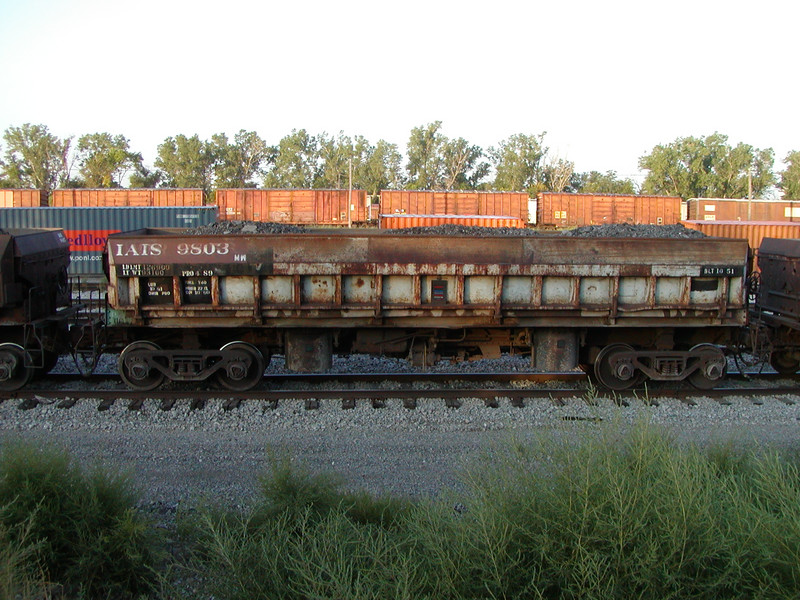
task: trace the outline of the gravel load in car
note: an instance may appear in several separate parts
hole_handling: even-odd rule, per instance
[[[232,220],[224,220],[215,222],[210,224],[188,229],[183,233],[194,235],[239,235],[262,234],[286,234],[303,233],[308,231],[305,227],[297,225],[283,223],[254,221]]]
[[[477,237],[504,236],[536,236],[547,235],[548,233],[541,230],[507,227],[491,227],[473,226],[454,224],[442,224],[444,225],[425,226],[397,229],[393,230],[393,233],[404,235],[433,235],[448,236],[465,235]],[[553,235],[551,231],[548,235]]]
[[[586,237],[653,238],[706,238],[706,234],[699,231],[687,228],[680,224],[666,225],[644,225],[622,224],[607,224],[580,227],[562,232],[563,236]]]

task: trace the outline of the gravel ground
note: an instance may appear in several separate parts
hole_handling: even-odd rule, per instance
[[[490,461],[491,451],[512,441],[529,441],[543,435],[561,435],[568,441],[596,433],[606,423],[627,427],[646,419],[671,430],[680,441],[705,444],[717,439],[800,452],[800,398],[767,398],[760,406],[732,391],[725,403],[702,397],[691,407],[677,400],[661,400],[653,407],[643,399],[619,408],[610,398],[595,398],[583,388],[561,407],[547,400],[531,400],[521,409],[505,401],[492,410],[477,399],[466,399],[460,409],[449,409],[442,400],[421,400],[415,410],[403,408],[400,398],[388,401],[385,408],[376,409],[367,403],[358,403],[355,409],[343,410],[337,401],[322,400],[318,410],[305,410],[300,403],[280,402],[275,410],[257,401],[244,402],[240,408],[225,412],[222,401],[210,401],[204,410],[191,411],[188,402],[178,402],[171,411],[161,411],[157,400],[146,401],[141,411],[129,411],[125,403],[117,403],[107,411],[100,412],[87,389],[86,398],[68,410],[45,404],[31,410],[19,410],[16,400],[0,403],[0,443],[19,439],[65,447],[80,460],[130,472],[147,502],[169,507],[203,498],[239,505],[247,504],[257,489],[259,475],[267,469],[269,452],[286,453],[316,472],[331,471],[341,474],[348,488],[409,496],[435,495],[458,487],[459,474],[466,463]],[[400,363],[365,357],[335,363],[334,369],[386,372]],[[502,368],[525,368],[523,359],[505,358]],[[499,365],[466,363],[476,371]],[[114,370],[114,357],[109,357],[100,369]],[[280,360],[269,368],[280,371]]]

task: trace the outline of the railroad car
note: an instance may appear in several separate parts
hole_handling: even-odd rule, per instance
[[[205,202],[203,189],[189,188],[130,188],[71,189],[57,189],[52,192],[51,207],[160,207],[203,206]]]
[[[787,375],[794,374],[800,369],[800,239],[789,239],[763,238],[758,251],[760,271],[758,299],[753,309],[751,327],[755,333],[751,337],[755,340],[754,344],[766,344],[770,359],[770,363],[777,372]]]
[[[46,372],[53,367],[60,353],[68,347],[67,328],[71,301],[66,270],[70,260],[68,241],[61,230],[25,229],[1,229],[0,234],[0,391],[11,391],[23,387],[37,371]]]
[[[227,388],[245,391],[259,382],[272,353],[284,354],[288,368],[298,371],[323,371],[330,368],[333,353],[374,353],[407,357],[418,365],[428,365],[440,358],[492,358],[505,352],[529,354],[536,370],[561,371],[583,366],[605,387],[622,390],[645,380],[688,380],[699,388],[714,386],[725,374],[726,358],[722,348],[731,343],[747,323],[746,281],[749,246],[745,240],[707,238],[698,239],[589,238],[554,236],[412,236],[382,230],[324,230],[268,235],[188,235],[177,230],[146,230],[110,235],[107,247],[108,289],[108,338],[123,348],[119,361],[120,376],[134,389],[153,389],[166,380],[187,381],[214,379]]]
[[[518,219],[530,226],[535,224],[536,212],[535,203],[526,192],[490,191],[443,191],[421,190],[380,190],[380,215],[400,214],[419,215],[461,215],[506,217]]]
[[[328,189],[217,189],[216,194],[216,202],[219,207],[219,218],[223,220],[240,220],[310,225],[340,226],[361,225],[378,220],[377,205],[374,210],[365,190]]]
[[[541,192],[537,195],[537,225],[541,227],[559,228],[611,224],[632,224],[669,225],[676,224],[681,218],[681,198],[668,196],[588,194]]]
[[[687,220],[700,221],[731,221],[800,222],[800,201],[786,200],[744,199],[718,198],[689,198],[686,202]]]

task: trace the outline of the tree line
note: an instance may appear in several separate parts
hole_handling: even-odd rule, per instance
[[[145,166],[141,153],[133,151],[125,135],[103,132],[62,139],[51,133],[46,125],[28,123],[5,130],[0,167],[0,188],[38,188],[48,194],[57,187],[75,188],[152,187],[202,188],[207,194],[216,188],[239,188],[243,187],[341,189],[351,186],[374,194],[383,189],[484,190],[524,191],[534,195],[541,191],[620,194],[640,193],[689,197],[759,198],[778,189],[785,198],[800,199],[800,152],[792,151],[785,157],[786,170],[775,173],[773,149],[758,149],[743,143],[732,146],[725,135],[717,133],[703,137],[685,137],[657,147],[639,159],[639,167],[648,173],[640,186],[614,172],[576,172],[574,163],[554,155],[545,144],[545,134],[515,134],[484,150],[462,137],[452,139],[443,134],[441,120],[411,129],[404,156],[396,144],[381,140],[374,144],[362,136],[311,134],[304,129],[294,129],[273,146],[255,132],[242,129],[231,138],[221,132],[208,139],[180,134],[166,138],[158,147],[153,167]]]

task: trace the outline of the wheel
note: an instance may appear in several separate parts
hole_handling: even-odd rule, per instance
[[[132,389],[144,391],[155,389],[163,383],[165,376],[161,371],[151,368],[145,357],[149,354],[160,349],[155,343],[144,341],[130,343],[120,354],[118,368],[119,373],[124,382]]]
[[[625,344],[610,344],[601,350],[595,361],[594,368],[594,373],[599,383],[610,390],[619,391],[628,389],[642,381],[641,374],[635,368],[630,359],[620,357],[620,353],[632,352],[634,348]]]
[[[779,374],[788,376],[796,374],[800,367],[800,361],[797,357],[797,353],[788,351],[775,351],[771,353],[770,360],[770,364]]]
[[[11,343],[2,343],[0,346],[0,390],[5,391],[14,391],[19,389],[26,385],[30,380],[33,373],[33,369],[26,365],[26,358],[30,364],[29,358],[25,349],[17,344]]]
[[[225,367],[217,372],[216,377],[218,382],[227,389],[235,391],[245,391],[251,389],[258,384],[262,377],[265,369],[265,359],[259,350],[249,343],[239,341],[226,344],[219,350],[234,354],[231,358],[222,358]]]
[[[700,362],[700,367],[689,375],[687,379],[691,385],[698,389],[711,389],[724,378],[727,372],[727,360],[723,351],[719,348],[711,344],[700,344],[691,348],[691,352],[701,352],[702,356],[693,360]]]

